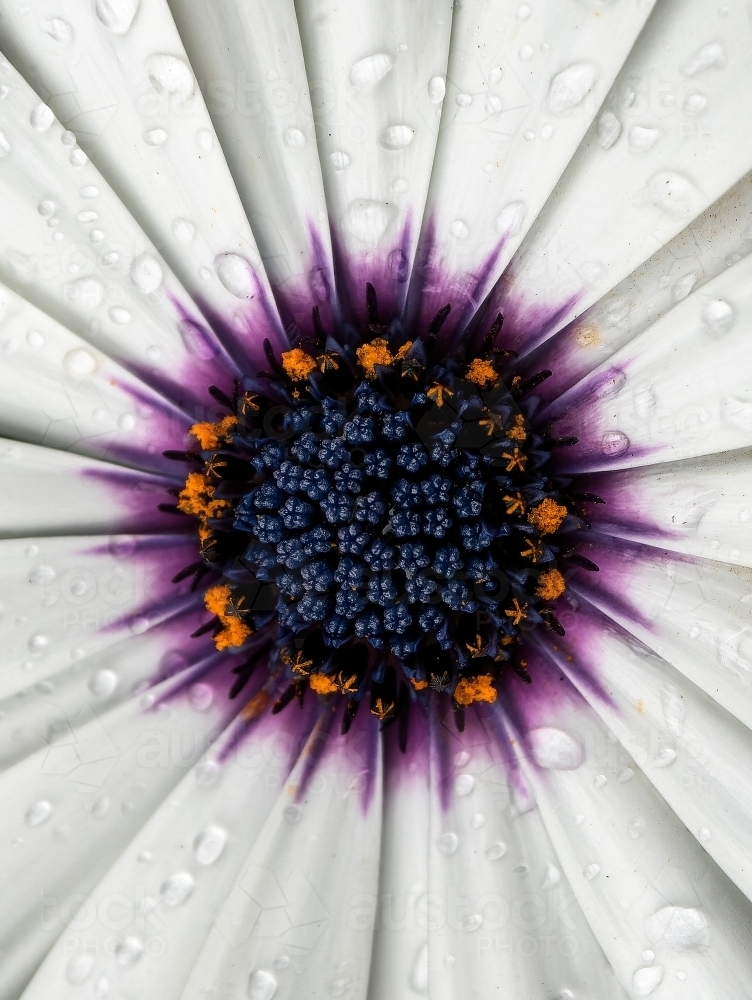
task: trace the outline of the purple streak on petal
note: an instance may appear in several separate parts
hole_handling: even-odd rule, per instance
[[[593,335],[591,340],[583,340],[585,327],[581,317],[566,326],[520,360],[517,369],[524,376],[529,376],[540,370],[548,369],[552,371],[552,376],[536,390],[544,406],[553,404],[602,363],[600,347],[600,331]]]
[[[273,291],[287,340],[291,346],[304,338],[312,338],[314,334],[312,315],[313,306],[317,306],[324,329],[334,331],[338,324],[338,307],[334,290],[335,284],[332,272],[331,255],[328,248],[329,239],[322,236],[321,227],[309,219],[308,228],[310,243],[309,268],[307,274],[288,279],[284,284],[275,284]]]
[[[421,703],[413,702],[410,708],[408,734],[406,752],[402,752],[399,746],[399,724],[395,723],[384,732],[382,737],[384,749],[385,779],[389,786],[399,787],[404,781],[408,783],[417,779],[427,780],[429,772],[429,754],[430,738],[427,711]]]
[[[159,503],[172,503],[176,499],[166,491],[183,486],[184,479],[177,476],[170,478],[112,465],[86,469],[82,473],[83,478],[92,480],[106,487],[120,511],[117,528],[105,528],[104,531],[115,530],[121,533],[140,534],[179,534],[185,532],[188,525],[193,523],[189,518],[166,513],[158,509]],[[93,526],[92,531],[102,530]]]
[[[582,296],[582,292],[572,293],[557,303],[529,301],[520,293],[510,291],[504,274],[486,299],[472,327],[483,330],[490,327],[498,313],[502,313],[504,320],[502,331],[497,340],[498,346],[517,351],[521,355],[525,355],[540,344],[554,333]]]
[[[332,227],[332,247],[337,289],[341,311],[341,318],[361,329],[367,329],[367,315],[365,297],[366,282],[372,284],[376,292],[379,311],[379,321],[387,325],[401,316],[404,308],[411,261],[412,233],[412,215],[408,212],[401,231],[395,243],[388,248],[357,253],[347,249],[341,236]]]

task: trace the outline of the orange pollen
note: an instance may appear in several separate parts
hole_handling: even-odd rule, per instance
[[[309,679],[309,685],[314,692],[321,695],[327,695],[337,691],[337,686],[333,679],[327,675],[322,673],[313,673]]]
[[[205,476],[197,472],[190,472],[185,485],[178,498],[178,509],[187,514],[200,518],[210,518],[219,516],[221,511],[229,506],[230,501],[223,499],[212,500],[214,490]]]
[[[521,414],[515,415],[515,422],[513,427],[507,431],[507,435],[510,439],[515,440],[523,441],[527,438],[527,433],[524,426],[524,418]]]
[[[265,690],[261,690],[254,695],[242,710],[239,717],[243,721],[249,721],[259,716],[264,711],[269,699],[269,695]]]
[[[465,377],[470,381],[484,388],[494,383],[498,377],[497,373],[490,362],[476,358],[472,362],[467,371]]]
[[[454,693],[454,699],[459,705],[466,706],[476,702],[483,702],[492,703],[496,701],[497,692],[492,683],[493,679],[490,675],[481,675],[474,678],[463,678],[458,681]]]
[[[423,690],[428,687],[428,683],[426,679],[421,679],[411,678],[411,683],[414,689],[417,691]]]
[[[231,612],[231,587],[227,584],[218,584],[208,589],[204,596],[205,605],[208,611],[218,617],[223,627],[221,631],[215,636],[215,646],[219,650],[240,646],[252,635],[252,629]]]
[[[413,344],[413,341],[408,341],[397,350],[396,359],[401,359],[405,357],[409,351]]]
[[[542,535],[551,534],[557,531],[562,522],[567,515],[567,508],[550,498],[546,498],[528,513],[528,520]]]
[[[190,433],[198,440],[202,450],[208,450],[216,448],[229,441],[233,430],[237,424],[237,418],[232,415],[228,415],[218,422],[200,422],[191,426]]]
[[[552,601],[557,599],[566,589],[564,578],[558,570],[552,569],[543,572],[539,578],[538,585],[536,589],[536,595],[547,601]]]
[[[317,366],[315,359],[300,348],[295,348],[292,350],[281,354],[282,365],[285,372],[292,381],[304,381]]]
[[[358,348],[356,352],[358,362],[363,369],[367,378],[376,378],[376,373],[375,368],[377,365],[384,366],[389,365],[395,360],[390,351],[386,340],[378,338]]]

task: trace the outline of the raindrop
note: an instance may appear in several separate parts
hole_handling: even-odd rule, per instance
[[[578,768],[584,760],[584,751],[581,745],[572,737],[561,729],[550,727],[543,727],[529,731],[528,739],[533,757],[539,766],[546,769],[563,770],[570,770]]]
[[[39,103],[32,111],[30,115],[30,123],[33,129],[40,132],[49,128],[55,120],[54,114],[50,108],[44,103]]]
[[[420,995],[428,995],[428,948],[427,943],[424,943],[419,950],[412,968],[409,980],[409,985],[411,990]]]
[[[248,1000],[271,1000],[277,989],[277,982],[274,976],[269,972],[265,970],[257,970],[250,975],[247,988],[247,994]]]
[[[619,774],[616,779],[621,783],[625,783],[631,780],[634,776],[634,770],[630,767],[625,767]]]
[[[646,823],[642,817],[636,817],[628,822],[627,829],[630,837],[635,840],[644,834],[646,827]]]
[[[661,134],[661,129],[657,128],[651,128],[638,126],[634,126],[629,133],[628,140],[629,150],[639,153],[648,151],[655,143]]]
[[[628,449],[630,445],[629,437],[621,431],[615,430],[606,433],[602,438],[601,447],[603,454],[609,457],[618,457],[624,454]]]
[[[663,970],[661,966],[648,966],[638,970],[633,974],[632,981],[632,991],[636,997],[644,997],[649,995],[660,983],[663,977]]]
[[[91,809],[91,813],[94,818],[99,819],[104,818],[108,812],[111,806],[111,798],[104,796],[94,802]]]
[[[249,260],[241,255],[233,253],[224,253],[217,256],[214,263],[218,277],[225,288],[234,296],[240,299],[252,299],[257,291],[257,279],[253,268]]]
[[[79,955],[71,958],[66,965],[65,974],[67,981],[72,985],[76,986],[82,984],[90,974],[94,964],[94,956],[90,955]]]
[[[479,929],[483,922],[483,917],[479,914],[474,914],[463,920],[463,929],[467,932],[473,932]]]
[[[149,253],[144,253],[133,259],[130,270],[130,276],[131,280],[138,290],[145,294],[153,293],[161,285],[163,278],[162,267],[155,257]]]
[[[281,955],[272,961],[273,966],[278,969],[283,969],[288,967],[290,963],[290,959],[288,955]]]
[[[654,952],[648,949],[648,950],[643,951],[642,956],[643,960],[647,963],[652,963],[655,958]]]
[[[227,834],[221,827],[210,825],[197,835],[193,843],[193,851],[196,861],[202,865],[211,865],[219,858],[225,846],[227,839]]]
[[[557,867],[550,863],[546,867],[543,879],[541,883],[541,889],[550,889],[558,885],[561,879],[561,873]]]
[[[702,826],[698,832],[698,839],[703,843],[707,843],[711,836],[711,830],[706,826]]]
[[[735,317],[732,307],[722,299],[714,299],[705,304],[702,311],[702,320],[708,332],[714,337],[722,337],[732,329]]]
[[[87,350],[82,348],[77,348],[66,353],[63,359],[63,368],[70,375],[79,378],[89,375],[96,371],[97,366],[97,362],[93,355]]]
[[[55,202],[49,199],[45,199],[40,201],[37,207],[37,210],[40,215],[47,218],[53,216],[56,209]]]
[[[514,874],[520,877],[527,875],[529,871],[529,867],[526,863],[522,863],[514,869]]]
[[[597,863],[593,863],[586,866],[583,871],[583,874],[586,879],[590,881],[597,877],[600,874],[601,868]]]
[[[395,213],[394,206],[379,201],[364,199],[358,199],[350,204],[342,217],[341,226],[345,234],[370,247],[375,247],[380,240],[393,218]]]
[[[195,233],[195,227],[193,223],[185,219],[175,219],[172,225],[173,236],[181,243],[189,243],[193,240]]]
[[[409,274],[409,265],[408,260],[404,252],[398,248],[389,253],[388,258],[388,263],[390,272],[396,281],[400,283],[404,283],[408,280]]]
[[[111,670],[104,668],[96,671],[91,677],[88,683],[89,690],[96,696],[101,697],[107,697],[114,691],[118,681],[117,675]]]
[[[40,22],[40,26],[41,30],[56,42],[62,45],[66,45],[71,42],[74,36],[73,30],[70,24],[61,18],[54,18]]]
[[[69,161],[74,167],[82,167],[88,162],[88,158],[84,151],[77,147],[76,147],[70,152]]]
[[[660,909],[645,921],[646,932],[651,943],[657,946],[664,946],[676,951],[683,951],[689,949],[702,949],[710,944],[710,923],[700,909],[690,907],[667,906]]]
[[[443,854],[448,856],[454,854],[458,847],[459,839],[454,832],[446,832],[438,837],[436,843],[438,850]]]
[[[289,127],[284,131],[283,140],[286,146],[293,148],[302,148],[305,144],[306,141],[304,133],[299,129],[295,127]]]
[[[210,707],[214,699],[214,692],[211,686],[203,682],[199,682],[191,686],[188,692],[188,699],[192,707],[198,711],[204,711]]]
[[[198,765],[195,770],[196,781],[203,786],[210,786],[216,783],[219,776],[220,769],[218,764],[213,761],[207,761]]]
[[[527,207],[523,201],[514,201],[507,204],[497,216],[494,222],[494,228],[499,235],[507,237],[512,237],[517,235],[520,230],[526,214]]]
[[[454,756],[454,765],[458,768],[463,768],[471,761],[471,754],[466,750],[461,750]]]
[[[672,296],[675,302],[681,301],[690,294],[697,280],[697,274],[691,272],[676,280],[672,290]]]
[[[29,826],[34,827],[44,823],[51,815],[53,808],[50,802],[45,800],[39,800],[27,809],[25,816],[25,821]]]
[[[400,124],[387,127],[381,134],[380,141],[383,146],[388,149],[395,150],[403,149],[410,145],[414,137],[414,129],[407,125]]]
[[[519,58],[524,61],[527,61],[531,59],[534,53],[533,46],[528,43],[523,44],[519,50]]]
[[[469,107],[472,103],[473,98],[470,94],[464,93],[458,93],[455,98],[455,103],[460,107]]]
[[[669,170],[660,170],[649,179],[645,192],[648,201],[658,208],[677,217],[688,218],[694,216],[701,201],[699,193],[692,182],[677,172]]]
[[[196,134],[196,141],[198,145],[203,151],[208,153],[213,149],[214,143],[214,133],[208,129],[200,129]]]
[[[48,645],[49,641],[48,637],[42,634],[34,634],[29,640],[27,645],[31,652],[39,653]]]
[[[446,91],[446,86],[444,77],[440,76],[433,76],[428,83],[428,93],[429,99],[432,103],[439,104],[443,101]]]
[[[470,824],[473,829],[479,829],[484,826],[486,821],[485,816],[481,813],[476,813],[471,817]]]
[[[188,872],[180,872],[167,879],[160,887],[160,894],[165,904],[172,907],[182,904],[191,894],[195,886],[195,880]]]
[[[146,62],[146,71],[152,85],[157,91],[166,93],[174,97],[178,103],[182,103],[192,96],[194,89],[194,78],[190,69],[182,59],[171,55],[163,54],[156,54],[148,58]]]
[[[488,860],[493,861],[498,860],[506,854],[507,850],[507,845],[501,841],[497,841],[488,847],[485,852],[485,856]]]
[[[4,134],[0,131],[0,159],[6,157],[10,152],[11,147],[6,138]]]
[[[594,786],[599,789],[604,787],[607,783],[607,779],[605,774],[597,774],[594,779]]]
[[[393,60],[390,54],[384,53],[377,53],[360,60],[353,65],[349,74],[350,83],[358,90],[368,88],[373,86],[386,76],[393,66]]]
[[[712,42],[701,47],[687,59],[681,68],[682,73],[687,76],[694,76],[710,68],[722,69],[726,64],[725,52],[722,44],[718,42]]]
[[[685,96],[682,105],[682,111],[687,114],[699,114],[707,108],[708,99],[704,94],[697,92],[691,92]]]
[[[390,183],[390,193],[397,194],[401,194],[406,193],[409,189],[409,182],[403,177],[397,177]]]
[[[596,77],[595,67],[591,63],[581,62],[570,65],[552,78],[546,100],[549,111],[554,114],[562,114],[581,103],[594,84]]]
[[[490,115],[498,114],[502,109],[502,100],[496,95],[490,94],[486,96],[485,103],[486,113]]]
[[[674,763],[676,759],[676,752],[671,748],[662,748],[653,759],[654,766],[661,768],[667,767]]]
[[[333,168],[338,171],[345,169],[350,163],[350,157],[346,152],[340,151],[330,153],[329,160]]]
[[[531,7],[527,4],[522,4],[517,7],[516,13],[516,17],[521,20],[526,20],[530,17],[531,11]]]
[[[95,8],[97,17],[103,25],[116,35],[125,34],[129,29],[134,19],[138,9],[140,0],[96,0]]]
[[[115,949],[115,954],[118,964],[125,967],[134,965],[141,958],[144,948],[143,943],[139,937],[135,935],[128,935],[119,942]]]
[[[132,317],[129,311],[120,307],[112,307],[108,314],[111,321],[118,325],[125,325],[130,322]]]
[[[454,791],[457,796],[462,797],[469,795],[473,790],[475,786],[475,780],[473,776],[469,774],[461,774],[456,777],[454,784]]]
[[[605,150],[610,149],[617,141],[622,131],[622,126],[619,120],[613,112],[607,111],[600,116],[597,125],[597,135],[600,146]]]
[[[449,228],[451,236],[461,240],[465,240],[469,234],[469,228],[465,222],[461,220],[456,220],[451,223]]]
[[[92,199],[98,197],[100,192],[98,187],[91,185],[86,185],[80,189],[79,193],[82,198],[88,199]]]
[[[489,81],[491,85],[497,85],[501,80],[503,76],[503,69],[500,67],[495,67],[490,70],[489,75]]]
[[[97,221],[98,217],[97,213],[93,211],[80,211],[76,217],[78,222],[84,224],[90,224]]]
[[[168,134],[166,130],[162,128],[157,128],[145,132],[143,138],[145,143],[152,146],[158,146],[164,144],[168,138]]]
[[[30,583],[36,586],[48,586],[55,578],[56,574],[53,567],[46,565],[42,565],[33,569],[30,573],[28,578]]]
[[[299,821],[301,814],[301,809],[299,805],[291,804],[286,807],[283,811],[283,816],[286,822],[293,824],[297,823]]]
[[[670,732],[677,736],[682,735],[685,715],[685,703],[680,691],[671,684],[667,683],[661,686],[660,693],[661,704],[665,721]]]

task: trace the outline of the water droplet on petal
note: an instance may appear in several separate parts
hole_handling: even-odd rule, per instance
[[[638,126],[634,126],[629,132],[628,141],[629,149],[634,152],[646,152],[653,146],[661,134],[662,129],[656,128],[650,128]]]
[[[46,821],[52,813],[53,809],[51,803],[45,800],[39,800],[27,809],[25,816],[26,823],[32,827],[38,826]]]
[[[70,43],[74,37],[74,33],[70,24],[62,19],[56,17],[40,22],[40,26],[41,30],[56,42],[62,45],[66,45]]]
[[[160,887],[160,894],[165,904],[172,907],[182,904],[191,894],[195,886],[195,880],[188,872],[180,872],[167,879]]]
[[[494,223],[494,227],[496,231],[500,236],[511,237],[516,236],[520,230],[526,214],[527,208],[524,202],[520,201],[514,201],[507,204],[497,216]]]
[[[161,128],[157,128],[145,132],[143,137],[146,144],[153,146],[158,146],[164,144],[168,138],[168,134],[166,130]]]
[[[33,129],[37,131],[44,131],[50,127],[55,119],[54,112],[45,104],[40,102],[32,111],[30,115],[30,123]]]
[[[115,954],[118,964],[125,967],[134,965],[141,957],[143,953],[144,947],[143,943],[139,937],[135,935],[128,935],[117,944],[115,950]]]
[[[103,668],[96,671],[91,677],[88,683],[89,690],[97,697],[107,697],[114,691],[117,684],[118,678],[116,673],[109,669]]]
[[[520,47],[519,52],[519,58],[524,61],[527,61],[531,59],[534,53],[533,46],[528,43],[525,43]]]
[[[109,811],[111,804],[111,799],[107,795],[95,801],[95,802],[92,806],[91,813],[94,818],[99,819],[104,818]]]
[[[55,202],[49,199],[45,199],[40,201],[37,208],[38,213],[43,217],[48,218],[55,214],[56,207]]]
[[[735,317],[732,307],[726,302],[720,299],[710,300],[702,309],[702,320],[708,332],[714,337],[722,337],[732,329]]]
[[[390,54],[384,53],[377,53],[360,60],[353,65],[349,74],[350,83],[358,90],[373,86],[386,76],[393,66],[393,60]]]
[[[591,880],[595,878],[600,874],[601,868],[597,863],[593,863],[586,866],[583,871],[583,875],[587,880]]]
[[[463,797],[471,794],[475,786],[475,780],[473,776],[469,774],[461,774],[456,777],[454,784],[454,789],[456,796]]]
[[[543,879],[541,883],[541,889],[550,889],[558,885],[561,879],[561,873],[557,867],[550,863],[546,867]]]
[[[129,323],[132,317],[129,311],[120,307],[114,307],[109,310],[108,315],[112,322],[118,325],[125,325]]]
[[[26,341],[29,347],[33,350],[39,350],[44,344],[44,338],[42,334],[37,331],[32,330],[27,332],[26,337]]]
[[[188,699],[192,707],[198,711],[204,711],[210,707],[214,699],[214,691],[210,685],[202,682],[199,682],[191,686],[188,692]]]
[[[559,770],[570,770],[578,768],[584,760],[584,751],[582,747],[572,736],[560,729],[551,727],[542,727],[529,731],[528,740],[534,760],[541,768]]]
[[[653,759],[654,766],[661,768],[667,767],[674,763],[676,759],[676,752],[671,748],[662,748]]]
[[[408,280],[409,274],[409,263],[407,257],[403,251],[399,249],[395,249],[389,253],[388,258],[389,269],[391,274],[396,281],[400,283],[404,283]]]
[[[607,779],[605,774],[597,774],[594,779],[594,786],[599,789],[604,787],[607,783]]]
[[[455,103],[460,107],[469,107],[472,103],[472,95],[465,93],[460,93],[455,96]]]
[[[638,970],[633,974],[632,981],[632,992],[637,997],[647,997],[659,985],[663,977],[663,970],[661,966],[648,966]]]
[[[451,223],[449,228],[451,235],[460,240],[465,240],[469,234],[469,228],[465,222],[461,220],[456,220]]]
[[[502,109],[502,101],[497,95],[493,94],[486,95],[485,104],[485,110],[488,115],[494,115],[500,113]]]
[[[669,170],[661,170],[654,174],[649,180],[645,190],[646,199],[656,207],[672,215],[682,218],[688,218],[695,215],[701,202],[699,193],[691,181],[679,173]]]
[[[723,69],[726,64],[726,59],[724,47],[720,42],[712,42],[701,47],[689,57],[681,67],[682,73],[687,76],[694,76],[710,68]]]
[[[233,253],[222,253],[215,258],[215,267],[219,278],[224,287],[234,296],[241,299],[252,299],[257,291],[257,279],[253,268],[249,260],[241,255]]]
[[[301,816],[301,807],[296,804],[292,804],[285,807],[283,811],[283,816],[286,822],[293,824],[297,823]]]
[[[205,786],[210,786],[216,783],[219,776],[220,770],[219,765],[213,761],[206,761],[198,765],[195,770],[196,779],[199,784]]]
[[[606,433],[602,438],[601,447],[603,454],[609,457],[618,457],[624,454],[629,449],[630,443],[629,438],[622,431],[614,430]]]
[[[86,154],[82,149],[76,147],[70,152],[69,161],[74,167],[82,167],[88,162],[88,158]]]
[[[483,916],[478,914],[471,915],[463,921],[463,929],[467,932],[473,932],[479,929],[483,922]]]
[[[380,139],[381,144],[386,148],[392,150],[398,150],[403,149],[410,145],[414,137],[415,131],[409,126],[402,124],[388,127],[382,131]]]
[[[0,159],[6,157],[10,152],[11,148],[9,143],[4,134],[0,131]]]
[[[675,906],[665,906],[645,920],[645,927],[648,937],[652,944],[669,948],[675,951],[706,948],[710,943],[710,923],[700,909]]]
[[[131,280],[138,290],[145,294],[149,294],[155,291],[161,285],[163,278],[163,273],[161,265],[153,255],[147,252],[140,255],[133,260],[130,270],[130,276]]]
[[[214,133],[208,129],[200,129],[196,134],[196,141],[198,145],[203,151],[208,153],[213,149],[214,143]]]
[[[153,87],[159,92],[171,95],[178,103],[182,103],[192,96],[194,91],[194,77],[188,65],[181,59],[173,55],[161,54],[156,54],[149,57],[146,62],[146,72]]]
[[[631,767],[626,767],[618,774],[617,779],[619,783],[625,783],[631,780],[634,776],[634,771]]]
[[[419,950],[412,968],[409,980],[409,986],[412,991],[420,995],[428,995],[428,948],[427,943],[424,943]]]
[[[405,177],[396,177],[391,183],[389,189],[392,194],[401,194],[406,193],[409,189],[409,183]]]
[[[682,102],[682,111],[686,114],[696,115],[702,113],[708,105],[708,99],[706,95],[700,92],[693,91],[686,94]]]
[[[489,81],[492,85],[496,85],[502,80],[503,76],[503,69],[497,66],[492,68],[489,73]]]
[[[94,964],[94,956],[90,955],[78,955],[71,958],[66,965],[65,974],[67,981],[72,985],[76,986],[82,984],[90,974]]]
[[[459,839],[455,833],[451,832],[447,832],[438,837],[436,843],[438,849],[442,854],[451,855],[455,853],[459,843]]]
[[[37,586],[48,586],[55,578],[56,574],[53,567],[46,565],[42,565],[33,569],[30,573],[28,578],[30,583]]]
[[[605,150],[609,149],[616,143],[622,132],[622,126],[619,120],[613,112],[607,111],[602,114],[598,120],[597,127],[597,135],[600,146]]]
[[[277,982],[274,976],[269,972],[265,970],[257,970],[250,975],[247,988],[247,994],[248,1000],[271,1000],[277,989]]]
[[[446,86],[444,77],[440,76],[433,76],[428,83],[428,93],[429,99],[432,103],[439,104],[443,101],[446,91]]]
[[[554,114],[562,114],[579,104],[593,87],[596,77],[596,71],[593,64],[586,62],[579,62],[569,66],[553,77],[550,84],[546,100],[549,111]]]
[[[506,854],[507,850],[507,845],[501,841],[497,841],[488,847],[485,852],[485,856],[488,860],[493,861],[498,860]]]
[[[376,247],[394,217],[396,211],[393,205],[383,202],[365,199],[358,199],[349,205],[341,220],[341,225],[343,232],[369,247]]]
[[[295,127],[289,127],[284,131],[283,140],[286,146],[293,148],[302,148],[305,144],[306,141],[304,133],[299,129]]]
[[[219,858],[225,846],[227,839],[227,834],[221,827],[211,825],[197,835],[193,843],[193,852],[197,862],[202,865],[211,865]]]
[[[188,220],[184,219],[176,219],[173,223],[172,228],[173,234],[178,241],[182,243],[189,243],[193,240],[195,233],[195,225]]]
[[[631,838],[636,840],[646,831],[646,823],[642,817],[636,817],[628,822],[627,827],[628,832]]]
[[[345,169],[350,163],[350,157],[346,152],[340,151],[330,153],[329,160],[333,168],[338,171]]]
[[[125,34],[131,26],[137,12],[140,0],[96,0],[95,8],[97,17],[101,23],[116,35]]]

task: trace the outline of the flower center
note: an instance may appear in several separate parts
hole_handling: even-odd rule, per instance
[[[197,518],[202,560],[181,575],[214,573],[220,578],[204,594],[212,619],[199,633],[212,628],[217,649],[249,649],[231,694],[237,695],[261,660],[269,659],[269,687],[281,692],[274,711],[310,690],[318,696],[343,698],[345,732],[364,699],[378,720],[406,719],[411,704],[446,691],[461,729],[466,705],[494,701],[500,672],[511,669],[529,683],[523,652],[524,634],[541,625],[563,635],[554,607],[566,588],[566,563],[596,569],[574,553],[567,533],[588,520],[580,505],[600,498],[571,492],[571,483],[549,470],[551,451],[576,439],[554,440],[548,428],[536,426],[531,392],[551,372],[542,372],[526,380],[510,369],[511,354],[495,347],[501,316],[471,360],[463,344],[441,349],[438,334],[450,308],[442,309],[425,334],[411,342],[399,322],[386,329],[379,323],[375,295],[368,285],[369,325],[366,338],[337,341],[324,333],[276,358],[268,342],[264,345],[271,371],[236,387],[231,397],[213,387],[211,392],[230,411],[221,421],[192,427],[200,451],[168,455],[195,464],[178,499],[177,510]]]

